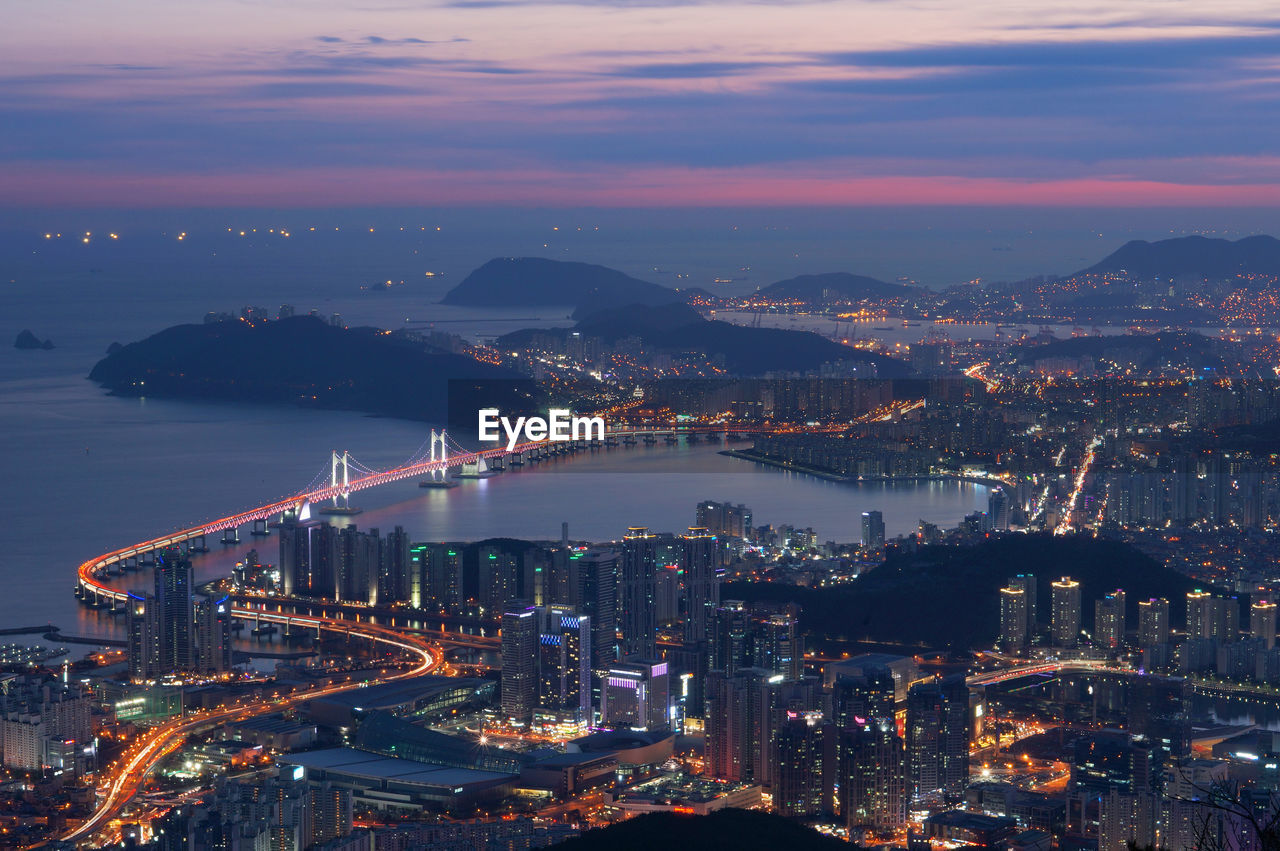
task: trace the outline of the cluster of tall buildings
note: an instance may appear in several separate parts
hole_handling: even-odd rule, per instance
[[[193,595],[191,562],[176,548],[170,547],[156,554],[153,593],[130,592],[126,604],[129,675],[135,681],[142,682],[173,674],[224,674],[233,670],[231,614],[227,599],[202,598],[197,601]]]
[[[974,724],[969,687],[964,676],[921,677],[910,659],[869,655],[828,666],[825,682],[815,677],[789,676],[760,667],[711,671],[706,686],[706,770],[712,777],[758,783],[770,790],[776,813],[800,818],[836,813],[852,833],[864,831],[887,834],[905,827],[911,800],[936,793],[957,793],[964,790],[969,778],[969,745]]]
[[[1011,578],[999,592],[1000,606],[1000,622],[999,643],[1002,648],[1012,652],[1022,651],[1042,637],[1039,612],[1040,586],[1034,574],[1021,574]],[[1051,601],[1047,637],[1050,646],[1061,648],[1074,648],[1080,643],[1082,626],[1081,611],[1082,601],[1080,583],[1068,575],[1050,582]],[[1119,611],[1123,613],[1125,603],[1123,591],[1117,591]]]
[[[316,783],[301,779],[278,777],[252,783],[223,782],[209,800],[198,805],[174,808],[153,826],[155,848],[159,851],[183,851],[196,848],[221,849],[248,849],[268,851],[301,851],[350,835],[353,829],[353,795],[351,790],[328,783]]]
[[[657,534],[644,527],[631,527],[617,544],[589,549],[553,548],[523,559],[532,566],[519,590],[532,593],[532,598],[510,598],[502,616],[502,709],[505,717],[523,722],[536,714],[588,721],[597,718],[610,725],[646,729],[667,727],[671,721],[674,670],[669,660],[680,659],[680,673],[704,672],[720,600],[724,553],[721,537],[695,525],[679,536]],[[659,650],[660,627],[675,645],[665,657]],[[481,567],[491,560],[481,555]]]
[[[699,503],[696,508],[696,525],[707,529],[711,534],[746,538],[750,536],[752,527],[752,512],[746,505],[707,500]]]
[[[89,695],[79,683],[69,683],[33,676],[9,674],[0,681],[0,751],[5,768],[26,771],[53,771],[79,774],[90,764],[95,754]]]
[[[280,528],[279,589],[284,595],[372,604],[410,600],[412,589],[408,535],[399,526],[384,538],[376,528],[362,533],[353,524],[342,528],[323,522],[300,522],[289,519]]]
[[[1000,613],[999,646],[1017,654],[1042,641],[1057,649],[1079,649],[1087,643],[1090,650],[1108,655],[1139,654],[1143,670],[1181,674],[1213,672],[1235,681],[1280,682],[1280,650],[1276,646],[1277,604],[1262,595],[1247,601],[1235,595],[1197,589],[1187,592],[1183,601],[1183,629],[1175,632],[1171,618],[1171,603],[1164,597],[1137,601],[1135,622],[1127,593],[1118,587],[1093,601],[1093,629],[1084,630],[1080,582],[1066,576],[1050,582],[1050,621],[1045,625],[1039,619],[1039,585],[1035,575],[1025,574],[1012,577],[1000,591]]]
[[[1106,489],[1105,520],[1121,526],[1138,527],[1189,526],[1199,524],[1215,527],[1261,528],[1268,519],[1276,517],[1280,499],[1280,471],[1270,458],[1256,459],[1247,455],[1233,457],[1231,453],[1205,454],[1186,450],[1178,453],[1161,452],[1154,458],[1127,458],[1118,451],[1111,467],[1102,478]]]

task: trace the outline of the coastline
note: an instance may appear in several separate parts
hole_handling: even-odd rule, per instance
[[[819,468],[779,460],[755,454],[750,450],[722,449],[718,454],[788,471],[801,473],[830,481],[853,484],[864,483],[931,482],[962,482],[992,487],[1005,484],[1001,479],[952,474],[894,477],[887,476],[869,477],[857,477],[839,474]]]

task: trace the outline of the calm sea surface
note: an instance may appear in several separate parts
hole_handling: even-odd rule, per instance
[[[225,240],[116,255],[111,245],[50,247],[31,236],[0,250],[0,441],[5,479],[0,494],[0,628],[53,622],[69,633],[108,634],[111,618],[79,607],[72,593],[76,565],[104,551],[298,492],[327,472],[330,450],[348,450],[365,465],[379,469],[405,461],[424,443],[429,426],[348,413],[109,397],[84,377],[112,341],[133,341],[177,323],[200,321],[206,311],[233,309],[248,303],[341,313],[347,323],[396,327],[411,319],[474,337],[491,337],[519,327],[567,325],[566,310],[496,306],[488,311],[439,307],[432,303],[477,260],[469,255],[443,259],[397,237],[359,262],[348,253],[276,254],[271,249],[232,251]],[[718,447],[703,443],[692,447],[642,446],[564,459],[443,491],[422,490],[410,481],[358,494],[364,513],[352,519],[362,528],[404,526],[416,540],[471,539],[497,535],[554,539],[566,519],[575,539],[616,539],[630,524],[677,532],[693,522],[695,502],[710,498],[747,503],[757,522],[813,527],[821,539],[855,540],[862,510],[881,509],[891,535],[912,528],[922,519],[950,525],[987,502],[985,488],[962,484],[844,485],[761,467],[717,454]],[[255,541],[197,558],[201,578],[223,574]],[[24,327],[56,342],[53,351],[18,351],[10,343]],[[360,283],[394,278],[413,282],[384,293],[361,292]],[[263,561],[276,562],[275,538],[259,543]],[[436,267],[448,272],[439,280],[423,274]]]

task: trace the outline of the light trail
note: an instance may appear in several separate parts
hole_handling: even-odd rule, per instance
[[[191,719],[176,719],[154,728],[127,751],[123,763],[113,768],[105,779],[106,788],[98,787],[101,798],[97,810],[74,830],[61,837],[63,841],[74,842],[89,838],[118,815],[141,788],[148,773],[168,753],[175,749],[186,736],[202,728],[280,711],[304,702],[367,686],[369,681],[362,680],[334,685],[301,694],[257,701],[213,712],[201,712]],[[433,651],[426,639],[402,635],[385,627],[339,619],[295,616],[263,612],[250,608],[235,608],[233,614],[277,622],[293,622],[358,636],[408,652],[418,657],[418,665],[385,677],[386,682],[428,674],[442,664],[442,658]]]
[[[1133,669],[1105,660],[1063,660],[1027,664],[969,676],[966,682],[971,686],[987,685],[1025,677],[1043,674],[1054,674],[1066,671],[1106,671],[1118,673],[1136,673]]]
[[[1067,500],[1065,508],[1064,521],[1054,529],[1054,535],[1065,535],[1073,530],[1072,518],[1092,465],[1095,459],[1095,450],[1101,443],[1101,437],[1094,436],[1088,445],[1075,479],[1073,488]]]
[[[1000,386],[1000,379],[988,378],[984,371],[991,366],[989,362],[982,362],[969,367],[962,372],[967,377],[979,380],[984,384],[988,392],[993,392]]]

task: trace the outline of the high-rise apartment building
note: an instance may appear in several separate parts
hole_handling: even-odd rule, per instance
[[[1081,591],[1079,582],[1069,577],[1063,577],[1051,584],[1052,601],[1051,637],[1054,646],[1066,648],[1075,647],[1079,639],[1081,620]]]
[[[937,790],[956,791],[962,790],[968,778],[970,720],[969,691],[964,675],[953,675],[912,686],[908,694],[906,720],[906,750],[914,795],[923,795]]]
[[[711,534],[735,537],[749,537],[752,527],[752,512],[744,505],[706,500],[698,504],[696,508],[695,526],[707,529]]]
[[[503,614],[501,629],[501,710],[504,717],[521,721],[527,720],[535,707],[538,693],[539,627],[537,610],[531,606],[513,608]]]
[[[156,625],[159,630],[159,668],[162,673],[195,670],[193,631],[192,567],[189,560],[181,556],[177,548],[167,548],[156,555],[155,580],[155,595]]]
[[[589,616],[579,615],[572,606],[550,605],[537,609],[540,623],[539,648],[539,684],[538,705],[540,709],[585,721],[591,719],[591,646],[592,630]]]
[[[1120,650],[1124,643],[1126,628],[1126,620],[1125,616],[1126,598],[1124,591],[1118,589],[1095,601],[1095,613],[1093,637],[1095,646],[1114,652]]]
[[[1251,637],[1256,640],[1260,640],[1265,648],[1270,649],[1275,647],[1276,640],[1277,608],[1275,603],[1267,600],[1258,600],[1251,605],[1250,630]]]
[[[705,527],[689,527],[688,532],[682,538],[682,552],[681,567],[685,589],[684,624],[684,641],[689,644],[707,641],[709,636],[712,617],[720,602],[720,543],[718,538]]]
[[[516,555],[501,548],[490,546],[479,547],[477,555],[478,600],[484,613],[493,613],[501,611],[517,596],[517,584],[518,568]]]
[[[602,673],[617,660],[617,599],[620,556],[615,550],[602,549],[572,554],[569,559],[576,563],[575,575],[576,579],[575,605],[578,611],[591,619],[591,669]]]
[[[230,606],[226,598],[219,600],[206,598],[199,601],[195,606],[196,632],[196,669],[202,673],[223,674],[230,672],[233,667],[231,616]]]
[[[882,512],[875,510],[863,512],[861,516],[861,546],[865,549],[875,550],[882,549],[885,545],[885,527]]]
[[[657,610],[656,603],[657,537],[644,527],[631,527],[623,538],[622,549],[620,587],[621,655],[654,658],[657,654]]]
[[[1163,598],[1151,598],[1138,602],[1139,616],[1138,638],[1140,648],[1145,649],[1167,644],[1170,639],[1170,602]]]
[[[824,797],[825,724],[822,712],[815,709],[787,709],[779,712],[772,726],[772,738],[770,778],[774,812],[785,817],[810,817],[820,815],[828,809]]]
[[[1000,627],[999,642],[1003,650],[1018,652],[1024,649],[1028,643],[1028,603],[1025,591],[1019,587],[1005,587],[1000,589]]]

